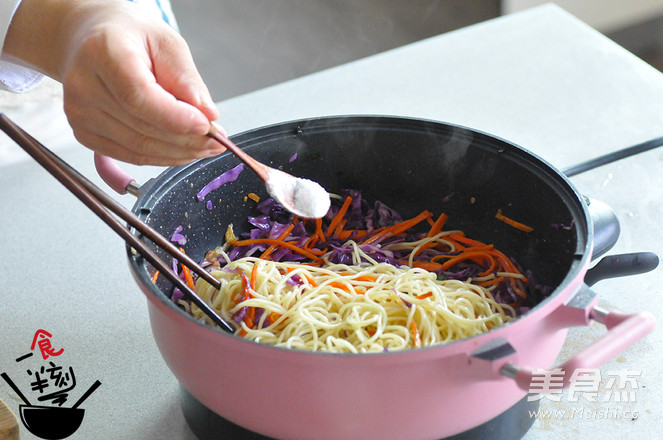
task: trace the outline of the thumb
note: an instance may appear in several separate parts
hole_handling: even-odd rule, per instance
[[[172,34],[152,45],[152,50],[157,52],[151,55],[154,75],[158,84],[177,99],[191,105],[199,110],[211,121],[218,119],[219,112],[211,97],[208,89],[197,70],[188,46],[181,36],[172,32]]]

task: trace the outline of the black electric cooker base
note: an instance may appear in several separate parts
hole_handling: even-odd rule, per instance
[[[274,440],[269,437],[264,436],[241,427],[216,414],[200,402],[185,389],[180,386],[181,406],[187,423],[196,436],[201,440]],[[517,440],[523,438],[536,419],[530,415],[538,410],[539,400],[528,401],[526,396],[506,411],[485,423],[469,430],[441,440],[478,440],[482,439],[501,440]]]

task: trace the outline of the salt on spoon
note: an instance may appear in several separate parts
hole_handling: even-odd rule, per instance
[[[208,136],[218,141],[247,165],[265,182],[267,189],[272,198],[293,214],[306,218],[322,218],[328,211],[331,203],[328,192],[317,183],[310,180],[296,177],[284,172],[270,167],[261,163],[250,156],[238,147],[225,136],[215,124],[211,122]]]

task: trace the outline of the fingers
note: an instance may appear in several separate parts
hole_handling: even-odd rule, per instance
[[[169,128],[161,129],[130,113],[106,91],[105,86],[97,76],[81,75],[66,83],[76,85],[65,87],[64,101],[65,113],[78,141],[96,151],[122,161],[143,165],[172,165],[186,163],[202,157],[212,157],[226,150],[221,144],[202,134],[175,133]],[[179,132],[185,132],[187,128],[181,128]],[[205,122],[205,127],[209,127],[209,122]],[[207,133],[205,128],[201,133]]]
[[[118,33],[117,28],[106,23],[81,39],[69,61],[63,81],[65,111],[78,141],[101,153],[123,161],[139,164],[164,165],[179,165],[199,158],[217,155],[225,150],[219,143],[205,136],[209,129],[210,120],[218,118],[218,111],[197,71],[185,41],[162,23],[149,23],[148,32],[142,23],[133,32]]]
[[[131,117],[142,122],[134,128],[148,135],[154,135],[155,131],[164,131],[177,134],[207,134],[210,117],[197,106],[201,106],[200,101],[211,100],[205,87],[197,72],[184,42],[167,28],[165,35],[149,38],[161,42],[126,40],[106,45],[106,53],[101,60],[99,55],[95,55],[95,66],[99,80],[109,93],[104,103],[106,110],[117,118],[132,126]],[[175,47],[188,68],[177,65],[169,65],[168,68],[160,67],[161,73],[157,76],[157,65],[163,65],[162,54],[167,54],[170,49],[164,51],[154,47],[160,44]],[[213,112],[205,105],[204,110],[213,116],[217,116],[217,109]],[[121,59],[120,63],[115,61]]]
[[[120,121],[107,114],[97,115],[95,109],[91,109],[91,113],[87,116],[90,121],[95,121],[93,125],[84,122],[70,120],[71,125],[77,127],[74,131],[75,136],[80,143],[87,146],[93,146],[94,150],[119,160],[140,165],[161,165],[166,166],[184,164],[199,158],[216,156],[226,150],[220,144],[212,139],[202,135],[182,135],[164,139],[157,137],[147,136],[129,127]],[[93,126],[95,130],[89,130],[88,126]]]
[[[219,117],[218,110],[211,97],[208,90],[196,68],[187,45],[179,36],[175,37],[176,43],[149,36],[149,45],[152,55],[152,66],[154,75],[158,84],[175,97],[180,100],[190,104],[197,108],[210,120],[215,120]]]
[[[80,139],[76,138],[84,145],[95,145],[94,150],[106,156],[128,163],[139,165],[169,166],[186,165],[197,158],[182,158],[166,157],[160,153],[152,156],[148,155],[141,155],[134,150],[130,149],[110,138],[103,137],[93,133],[87,133]]]

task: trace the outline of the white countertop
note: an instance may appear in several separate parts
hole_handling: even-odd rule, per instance
[[[277,122],[324,115],[361,114],[403,115],[451,122],[489,132],[517,143],[562,168],[605,153],[663,135],[663,75],[555,6],[544,6],[463,29],[219,103],[221,122],[230,134]],[[179,406],[177,382],[165,366],[152,339],[145,299],[130,275],[122,241],[38,165],[3,145],[7,154],[0,156],[0,222],[5,231],[0,253],[0,369],[14,378],[26,377],[25,365],[14,360],[29,351],[33,336],[38,329],[51,331],[54,348],[64,347],[63,355],[51,359],[75,370],[78,385],[71,395],[78,396],[97,379],[103,384],[84,404],[85,421],[71,439],[196,439],[185,423]],[[659,438],[663,422],[659,414],[663,404],[663,337],[657,329],[600,370],[605,373],[625,369],[640,372],[634,403],[597,403],[544,400],[543,409],[605,409],[638,411],[637,420],[585,417],[537,419],[525,440],[590,439],[599,435],[604,439]],[[612,205],[619,218],[623,233],[611,253],[651,251],[663,256],[663,148],[587,172],[571,179],[583,193]],[[19,105],[1,109],[94,182],[92,154],[74,140],[54,96],[47,106]],[[660,268],[648,274],[604,281],[594,286],[603,307],[631,312],[646,310],[663,317],[663,273]],[[560,361],[605,332],[599,325],[572,330]],[[0,380],[0,396],[16,413],[20,401],[4,382]],[[126,166],[141,182],[157,174],[158,168]],[[132,196],[116,196],[129,207],[133,204]],[[22,439],[36,438],[23,429]]]

